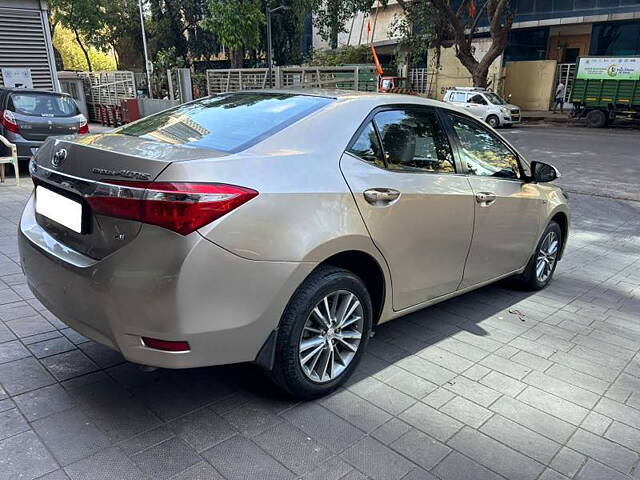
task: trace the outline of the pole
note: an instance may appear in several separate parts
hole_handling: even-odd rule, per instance
[[[139,10],[140,16],[143,46],[145,61],[145,69],[147,77],[148,85],[148,90],[149,98],[153,98],[151,81],[150,62],[148,56],[146,37],[144,19],[143,13],[142,0],[139,0]]]
[[[272,43],[271,20],[271,10],[268,5],[266,8],[267,34],[267,53],[268,71],[268,75],[269,87],[273,89],[272,66]]]

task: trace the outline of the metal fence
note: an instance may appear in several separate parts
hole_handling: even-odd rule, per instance
[[[268,69],[264,68],[246,69],[219,69],[206,71],[207,91],[209,95],[224,92],[256,89],[277,88],[335,88],[362,91],[375,91],[376,87],[375,68],[367,66],[348,66],[346,67],[275,67],[272,71],[272,78],[270,83]]]
[[[83,85],[87,103],[87,107],[90,120],[95,121],[100,121],[100,106],[120,106],[122,100],[136,97],[136,86],[133,72],[127,71],[103,71],[101,72],[79,72],[78,74],[83,80]]]

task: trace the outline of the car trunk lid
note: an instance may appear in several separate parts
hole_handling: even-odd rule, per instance
[[[138,235],[142,224],[137,221],[96,214],[92,210],[87,199],[101,192],[113,188],[112,195],[118,195],[117,184],[140,185],[143,190],[145,184],[154,180],[171,163],[188,159],[209,158],[224,155],[213,150],[184,147],[117,134],[103,134],[78,137],[52,139],[46,142],[36,155],[30,169],[35,185],[47,189],[82,204],[82,232],[77,232],[58,223],[43,215],[36,216],[39,225],[57,240],[71,248],[90,257],[100,259],[129,243]]]

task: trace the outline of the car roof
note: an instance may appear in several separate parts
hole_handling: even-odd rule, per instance
[[[288,89],[246,90],[232,93],[241,93],[245,92],[258,93],[277,93],[295,95],[315,96],[335,99],[341,102],[368,102],[376,106],[388,104],[416,104],[458,110],[443,102],[416,95],[410,95],[391,93],[384,93],[335,89],[327,89],[313,88],[297,89],[291,88]]]

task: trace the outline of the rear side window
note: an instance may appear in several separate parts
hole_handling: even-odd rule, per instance
[[[118,133],[174,144],[208,148],[231,153],[243,150],[261,141],[300,119],[305,117],[332,102],[332,98],[304,95],[269,93],[234,93],[220,95],[192,102],[148,117],[120,129]]]
[[[457,102],[462,103],[466,102],[466,98],[467,94],[463,92],[452,92],[450,95],[450,99],[448,99],[452,102]]]
[[[8,102],[8,109],[16,113],[24,115],[46,117],[70,117],[80,114],[77,105],[73,99],[68,96],[30,92],[22,93],[11,93]]]
[[[433,111],[421,109],[393,110],[383,111],[375,115],[374,120],[380,135],[388,169],[418,172],[441,173],[454,173],[455,169],[450,147],[446,138]]]

